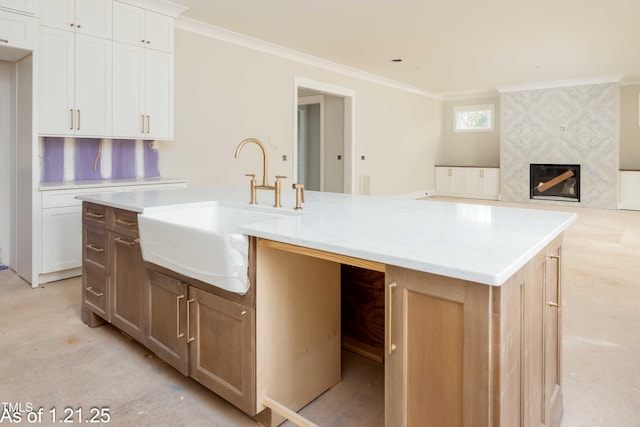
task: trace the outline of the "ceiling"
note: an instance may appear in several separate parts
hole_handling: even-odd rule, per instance
[[[490,91],[502,86],[592,78],[604,76],[622,76],[623,82],[640,82],[640,0],[448,0],[205,0],[171,0],[189,8],[183,16],[384,77],[436,94],[445,95]]]

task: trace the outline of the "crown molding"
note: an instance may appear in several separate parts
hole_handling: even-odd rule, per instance
[[[603,76],[587,78],[566,80],[556,81],[536,82],[521,84],[507,85],[496,88],[499,93],[505,93],[522,91],[546,89],[591,85],[611,83],[620,83],[623,76],[621,75],[612,75],[608,76]]]
[[[175,18],[189,8],[169,1],[163,0],[119,0],[120,2],[129,4],[140,7],[146,9],[155,11],[162,14],[170,16]]]
[[[483,90],[463,92],[458,92],[446,93],[441,96],[441,100],[446,101],[466,100],[488,98],[494,98],[499,97],[499,92],[494,89],[490,90]]]
[[[430,92],[414,86],[330,61],[265,41],[189,18],[179,16],[175,22],[175,28],[195,33],[225,42],[234,44],[315,67],[349,76],[395,89],[439,100],[443,99],[440,94]]]

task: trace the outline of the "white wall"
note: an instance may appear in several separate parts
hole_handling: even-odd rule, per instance
[[[12,150],[11,150],[15,116],[14,84],[15,78],[14,70],[15,66],[11,63],[0,61],[0,265],[8,265],[10,262],[10,240],[11,182],[13,181],[10,173],[12,165],[11,156]]]
[[[640,127],[639,104],[640,84],[621,87],[620,112],[620,168],[625,169],[633,169],[640,170]]]
[[[175,141],[162,143],[160,159],[162,175],[189,178],[191,187],[218,184],[243,184],[247,182],[246,173],[260,171],[259,150],[244,149],[239,160],[233,158],[237,143],[248,137],[258,138],[268,146],[270,183],[276,174],[293,176],[292,152],[293,148],[294,77],[298,76],[353,89],[355,93],[355,176],[371,174],[371,193],[379,195],[403,194],[434,188],[434,165],[441,154],[442,103],[427,97],[387,87],[182,30],[175,31]],[[288,161],[281,160],[283,153],[287,155]],[[366,160],[360,160],[362,154]]]
[[[500,98],[492,97],[458,100],[445,101],[443,107],[443,135],[444,163],[448,165],[496,167],[500,166]],[[455,106],[478,105],[494,104],[495,110],[494,132],[454,132],[454,122],[453,115]]]

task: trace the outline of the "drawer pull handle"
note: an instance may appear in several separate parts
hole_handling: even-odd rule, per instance
[[[77,109],[77,129],[75,130],[80,130],[80,122],[81,118],[80,114],[80,109]],[[80,27],[78,24],[78,28]]]
[[[184,298],[184,294],[176,297],[176,336],[178,340],[186,335],[184,333],[180,333],[180,300]]]
[[[91,293],[97,297],[101,297],[105,294],[102,292],[98,292],[94,291],[92,287],[87,287],[86,290]]]
[[[7,43],[10,41],[6,39],[0,39],[0,42]]]
[[[104,252],[104,248],[100,248],[95,246],[91,244],[87,244],[86,247],[88,249],[92,250],[96,252]]]
[[[133,246],[137,243],[134,241],[128,241],[123,239],[119,237],[116,237],[115,240],[116,243],[122,244],[128,246]]]
[[[74,113],[73,109],[70,109],[70,130],[73,130],[74,126]]]
[[[130,221],[122,219],[116,219],[116,223],[124,225],[131,227],[133,227],[137,225],[137,222],[135,221]]]
[[[188,300],[187,301],[187,326],[186,330],[187,338],[187,343],[189,343],[193,341],[195,341],[195,337],[191,337],[190,334],[190,304],[196,300],[194,299],[190,299]]]
[[[392,320],[393,292],[398,285],[394,282],[388,285],[388,323],[387,321],[388,327],[388,354],[392,354],[396,349],[396,345],[392,343]]]
[[[100,219],[104,218],[104,214],[100,213],[96,213],[88,211],[86,212],[86,216],[91,218]]]
[[[146,116],[147,120],[147,129],[146,133],[149,134],[150,132],[150,116],[148,115]]]

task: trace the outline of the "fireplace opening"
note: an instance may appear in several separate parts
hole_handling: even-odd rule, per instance
[[[537,199],[580,202],[580,165],[542,164],[530,164],[530,199]]]

